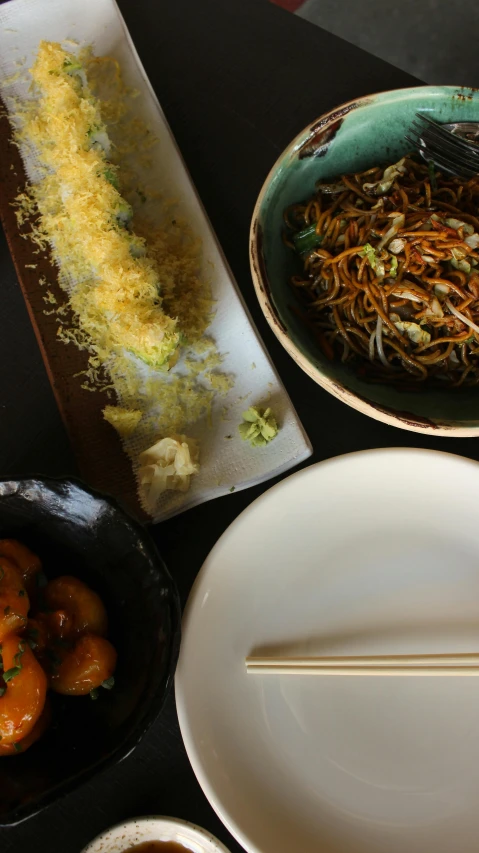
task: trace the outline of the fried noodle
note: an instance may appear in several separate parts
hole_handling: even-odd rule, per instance
[[[300,256],[302,271],[290,281],[302,307],[299,313],[313,333],[325,357],[343,361],[368,380],[415,387],[424,382],[459,387],[477,385],[479,381],[479,178],[467,180],[445,175],[408,156],[391,166],[373,168],[361,173],[343,176],[331,183],[317,182],[315,195],[304,203],[293,204],[284,212],[284,242]]]

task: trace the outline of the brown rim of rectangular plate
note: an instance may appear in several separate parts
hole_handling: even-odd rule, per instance
[[[49,252],[36,254],[37,246],[27,237],[28,226],[19,230],[12,202],[26,184],[26,176],[18,148],[11,141],[12,130],[3,104],[0,99],[0,217],[21,288],[50,382],[76,458],[81,475],[88,485],[112,496],[140,521],[149,521],[139,502],[134,475],[128,458],[115,431],[103,418],[102,409],[109,402],[105,392],[83,390],[81,377],[76,375],[87,369],[87,354],[72,344],[66,345],[57,338],[58,319],[50,306],[44,300],[47,288],[53,293],[59,305],[65,301],[65,295],[58,283],[57,267],[50,260]],[[43,286],[38,283],[43,275],[48,284]]]

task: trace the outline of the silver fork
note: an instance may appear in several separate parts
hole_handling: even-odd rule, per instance
[[[432,162],[441,170],[461,177],[470,178],[479,175],[479,122],[471,122],[439,123],[422,113],[416,113],[416,120],[412,124],[405,139],[415,147],[426,162]]]

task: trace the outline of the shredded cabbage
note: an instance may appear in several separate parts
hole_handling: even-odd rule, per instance
[[[370,266],[376,273],[379,278],[384,277],[385,273],[385,266],[383,262],[380,258],[376,251],[370,243],[366,243],[360,253],[360,255],[367,258],[367,260]]]
[[[392,186],[396,178],[405,173],[406,169],[404,157],[401,160],[385,169],[383,176],[379,181],[372,183],[363,183],[363,189],[364,191],[373,195],[382,195],[387,193]]]
[[[398,331],[407,335],[409,339],[415,343],[425,345],[430,343],[431,337],[430,333],[425,330],[418,324],[413,322],[396,320],[394,324]]]
[[[391,241],[388,247],[388,251],[394,254],[400,254],[404,249],[406,241],[400,238],[396,238]]]

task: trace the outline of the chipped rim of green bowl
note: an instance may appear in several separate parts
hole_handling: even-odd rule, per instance
[[[327,153],[331,136],[334,140],[335,130],[350,113],[361,107],[372,106],[382,99],[391,98],[391,103],[406,98],[414,99],[420,95],[462,99],[477,102],[477,116],[474,120],[479,121],[479,90],[472,87],[444,86],[420,86],[379,92],[359,97],[335,107],[307,125],[284,150],[273,165],[264,182],[253,210],[249,240],[250,267],[256,294],[265,317],[272,330],[285,349],[306,374],[333,396],[364,414],[387,424],[407,430],[430,435],[454,437],[479,437],[479,414],[476,422],[469,425],[464,421],[438,417],[433,419],[373,401],[346,386],[340,379],[327,376],[321,366],[316,366],[295,342],[273,300],[273,288],[268,276],[263,251],[263,221],[265,204],[275,178],[302,152],[308,151],[308,156],[313,159],[321,148],[321,155]]]

